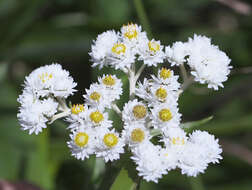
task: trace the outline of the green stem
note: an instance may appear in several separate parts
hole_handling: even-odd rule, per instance
[[[152,37],[151,27],[150,26],[148,18],[143,5],[142,0],[134,0],[134,3],[136,10],[138,16],[141,24],[146,31],[150,38],[151,37]]]

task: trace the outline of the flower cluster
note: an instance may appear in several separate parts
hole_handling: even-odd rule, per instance
[[[67,143],[73,156],[83,161],[91,155],[103,158],[105,162],[118,160],[127,148],[131,153],[131,159],[135,162],[138,175],[147,181],[157,182],[163,175],[176,168],[181,169],[181,173],[190,176],[195,176],[204,172],[210,163],[218,163],[221,158],[222,150],[216,138],[206,132],[197,130],[188,135],[181,126],[181,116],[178,103],[179,95],[183,92],[179,79],[172,69],[163,67],[159,69],[157,75],[152,75],[149,79],[145,78],[142,82],[137,81],[145,66],[155,66],[166,61],[170,62],[172,66],[180,66],[186,64],[190,67],[192,76],[195,81],[208,84],[208,87],[217,90],[219,86],[223,87],[222,82],[226,81],[231,68],[229,64],[230,60],[217,46],[212,45],[209,38],[195,35],[185,43],[177,42],[164,48],[159,41],[149,40],[145,32],[137,24],[129,24],[122,27],[120,32],[108,31],[98,35],[92,46],[90,54],[94,66],[102,67],[107,66],[121,70],[129,77],[129,94],[130,100],[120,109],[116,104],[123,92],[122,87],[122,82],[116,75],[108,74],[98,78],[97,82],[90,85],[83,97],[83,104],[75,104],[67,107],[66,99],[75,92],[76,84],[66,71],[58,64],[49,65],[36,69],[26,78],[23,91],[17,100],[21,105],[18,116],[22,129],[37,134],[50,123],[60,118],[64,118],[69,124],[67,128],[70,132],[70,137]],[[113,122],[109,116],[109,110],[114,110],[122,120],[123,126],[113,126]]]

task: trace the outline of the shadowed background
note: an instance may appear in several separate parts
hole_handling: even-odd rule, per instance
[[[169,0],[144,0],[143,4],[149,20],[150,28],[146,23],[138,6],[139,0],[24,0],[0,0],[0,142],[0,189],[6,189],[8,185],[15,189],[28,189],[19,184],[23,182],[33,184],[45,190],[58,189],[62,190],[79,189],[94,190],[103,177],[104,164],[92,158],[84,161],[78,161],[72,158],[66,144],[68,133],[64,122],[58,121],[49,126],[44,132],[38,135],[29,135],[21,130],[16,117],[18,110],[17,96],[21,93],[24,77],[37,67],[54,62],[62,64],[63,68],[67,69],[78,84],[78,91],[70,100],[74,103],[81,103],[83,100],[82,96],[91,83],[96,81],[97,76],[104,72],[109,73],[115,71],[108,69],[101,70],[92,69],[89,54],[92,42],[98,34],[110,29],[119,30],[122,25],[131,22],[142,24],[149,34],[164,45],[170,45],[176,41],[184,41],[195,33],[205,35],[212,38],[214,44],[218,45],[232,60],[233,69],[228,82],[224,82],[225,88],[216,92],[198,85],[192,85],[180,98],[180,111],[183,115],[183,121],[198,120],[213,115],[214,119],[198,128],[214,133],[219,138],[224,150],[223,159],[219,165],[210,165],[206,172],[197,178],[189,178],[181,175],[179,171],[173,171],[161,179],[158,184],[142,182],[140,189],[145,190],[172,190],[252,190],[252,184],[252,79],[252,5],[250,1],[222,0],[199,0],[195,1]],[[122,171],[112,188],[116,190],[129,190],[131,183],[126,172]],[[154,70],[150,68],[145,70],[145,76]],[[128,94],[125,90],[125,97],[119,103],[120,107]],[[128,80],[124,80],[126,88]],[[121,77],[121,73],[116,72]],[[169,66],[166,62],[165,66]]]

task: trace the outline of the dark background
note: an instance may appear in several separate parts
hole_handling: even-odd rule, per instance
[[[97,179],[93,169],[103,170],[103,163],[97,166],[94,158],[81,162],[72,158],[66,144],[68,137],[65,122],[58,121],[51,125],[39,135],[29,135],[25,132],[21,131],[16,116],[19,106],[16,100],[21,91],[24,77],[37,67],[54,62],[62,64],[65,69],[69,70],[77,84],[78,93],[69,99],[74,103],[79,103],[83,101],[82,95],[92,82],[96,81],[97,75],[103,72],[114,72],[107,69],[100,71],[92,68],[89,55],[91,44],[98,34],[110,29],[119,30],[122,25],[131,22],[141,24],[136,10],[135,1],[129,0],[0,0],[0,179],[15,183],[20,182],[26,182],[34,184],[43,189],[60,189],[64,190],[77,189],[94,189],[102,176]],[[183,176],[177,171],[171,172],[161,180],[158,184],[142,182],[141,190],[151,190],[155,189],[166,190],[170,189],[177,190],[252,190],[252,182],[252,91],[252,16],[251,1],[218,0],[144,0],[143,4],[148,17],[153,37],[165,45],[169,45],[176,41],[185,41],[195,33],[209,36],[232,60],[233,69],[228,81],[224,83],[225,87],[217,92],[195,84],[185,92],[180,99],[180,111],[183,115],[183,121],[198,120],[213,115],[213,120],[199,127],[214,134],[219,138],[224,150],[223,159],[219,165],[210,165],[205,173],[194,179]],[[121,172],[119,181],[112,188],[122,190],[130,189],[127,173]],[[153,72],[151,68],[144,73]]]

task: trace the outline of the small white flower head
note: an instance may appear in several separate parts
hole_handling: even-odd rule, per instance
[[[122,37],[125,41],[127,40],[129,42],[139,43],[140,40],[144,38],[147,38],[146,33],[147,32],[142,32],[142,28],[136,24],[130,23],[127,24],[129,25],[123,25],[121,29],[121,33]]]
[[[119,69],[125,71],[131,67],[131,64],[135,62],[135,52],[131,51],[131,48],[129,44],[124,42],[118,41],[114,43],[107,57],[107,59],[109,63],[110,66],[116,69]]]
[[[131,124],[128,126],[124,126],[125,128],[122,132],[122,136],[124,137],[126,144],[127,144],[131,147],[134,147],[139,145],[143,143],[145,143],[149,141],[151,137],[148,130],[146,128],[144,124],[140,123],[135,123],[137,124]]]
[[[121,153],[124,153],[124,148],[125,142],[124,144],[124,139],[121,138],[117,132],[116,133],[114,129],[110,131],[108,130],[100,130],[97,137],[96,142],[96,156],[104,158],[105,162],[112,161],[119,159]]]
[[[179,76],[176,75],[175,76],[173,71],[169,69],[167,69],[163,67],[164,68],[159,69],[158,74],[158,76],[157,77],[153,76],[152,77],[155,83],[157,83],[161,85],[167,85],[168,88],[173,91],[177,91],[180,87],[180,83],[178,81]]]
[[[167,169],[164,165],[162,161],[162,159],[160,155],[160,151],[161,147],[160,146],[156,146],[149,142],[150,143],[144,143],[138,146],[133,149],[133,156],[130,158],[136,163],[137,167],[138,175],[143,177],[147,182],[152,181],[156,183],[158,182],[158,180],[163,176],[161,175],[167,174]]]
[[[130,101],[124,105],[124,107],[122,113],[122,120],[126,123],[134,123],[136,122],[141,123],[145,123],[148,116],[148,109],[146,105],[144,103],[140,102],[136,99],[135,99],[131,101]]]
[[[96,40],[97,41],[94,41],[92,46],[91,48],[91,52],[88,54],[90,55],[93,62],[93,63],[92,67],[99,66],[99,69],[103,68],[104,66],[108,66],[109,64],[108,60],[107,62],[107,57],[111,50],[113,46],[113,44],[117,42],[119,37],[117,33],[114,31],[106,31],[99,35],[98,36]]]
[[[109,109],[110,105],[110,101],[109,98],[106,94],[106,90],[105,89],[102,85],[95,83],[93,84],[91,84],[89,89],[86,89],[86,95],[83,95],[86,101],[86,104],[91,106],[93,107],[97,107],[102,109],[103,108],[108,107]]]
[[[190,135],[189,140],[191,142],[200,146],[204,149],[205,153],[205,160],[209,163],[219,163],[219,160],[223,158],[222,157],[220,154],[222,153],[222,150],[218,142],[218,139],[215,139],[214,135],[211,135],[208,133],[209,132],[196,130]]]
[[[186,146],[183,151],[181,155],[180,153],[179,164],[179,168],[181,168],[181,172],[182,174],[186,174],[187,176],[191,176],[195,177],[200,173],[204,173],[205,169],[207,168],[208,164],[206,159],[204,159],[205,155],[204,157],[205,152],[204,148],[203,148],[197,144],[194,144],[189,142],[184,146]]]
[[[52,65],[47,65],[34,70],[30,75],[26,77],[25,84],[25,86],[31,89],[37,96],[41,97],[45,97],[49,95],[52,95],[56,97],[62,97],[66,98],[70,95],[71,95],[75,92],[74,88],[77,85],[73,80],[68,71],[62,69],[61,65],[57,64],[50,64]]]
[[[108,119],[108,113],[103,111],[102,109],[94,108],[90,108],[87,113],[86,115],[86,119],[85,120],[95,128],[97,128],[98,131],[101,128],[106,129],[112,127],[112,121]]]
[[[165,49],[165,53],[168,60],[171,64],[171,66],[175,66],[174,65],[178,66],[182,64],[186,61],[186,56],[189,55],[189,48],[187,44],[188,43],[176,42],[174,43],[173,43],[172,47],[168,46]]]
[[[162,162],[164,169],[165,167],[167,171],[169,171],[174,169],[178,166],[179,156],[179,155],[176,148],[172,147],[167,147],[169,148],[161,148],[160,151],[161,162]]]
[[[181,114],[179,113],[178,112],[178,108],[175,106],[167,104],[164,103],[156,106],[152,109],[151,110],[152,115],[151,113],[152,124],[154,128],[160,128],[158,129],[174,127],[179,126]]]
[[[75,104],[71,106],[70,114],[66,119],[66,121],[70,123],[69,127],[66,129],[70,129],[71,131],[76,130],[78,130],[80,125],[87,125],[87,121],[86,123],[85,120],[88,111],[88,106],[87,106],[83,104]]]
[[[84,128],[80,127],[80,129],[76,131],[75,131],[71,134],[70,135],[71,140],[67,142],[68,146],[73,154],[71,155],[78,159],[83,160],[86,158],[90,158],[88,157],[95,152],[95,134],[92,128],[87,129],[83,127]]]
[[[194,38],[189,38],[188,44],[190,51],[189,57],[187,61],[192,70],[191,73],[195,78],[195,82],[196,80],[202,84],[208,84],[208,88],[213,88],[214,90],[218,90],[218,87],[223,87],[223,83],[229,78],[227,77],[230,72],[231,67],[232,68],[229,64],[231,60],[229,58],[223,51],[219,50],[218,46],[215,46],[211,44],[211,39],[204,36],[200,36],[194,35]]]
[[[111,74],[107,75],[103,75],[103,76],[101,79],[99,76],[98,80],[100,84],[101,85],[102,85],[105,90],[105,92],[107,99],[108,102],[112,102],[119,99],[121,94],[122,94],[123,90],[122,89],[122,84],[121,80],[116,77],[115,75],[110,75]]]
[[[147,38],[146,40],[142,40],[142,41],[140,44],[139,60],[143,60],[144,64],[148,66],[157,66],[158,63],[163,63],[163,61],[165,57],[165,55],[163,51],[163,47],[160,43],[160,41],[155,41],[154,39],[150,41]]]
[[[173,149],[177,151],[177,153],[182,152],[185,147],[186,142],[187,144],[187,137],[185,132],[179,127],[171,127],[169,128],[164,128],[162,129],[164,136],[164,138],[162,140],[167,148],[175,148]]]
[[[22,104],[17,115],[22,130],[28,130],[30,134],[35,133],[36,135],[42,131],[42,129],[47,127],[46,123],[57,111],[58,103],[54,101],[54,100],[50,98],[42,100],[36,99],[37,98],[30,94],[32,93],[27,93],[25,90],[21,96],[20,95],[18,101],[21,103],[25,103],[23,104]]]
[[[137,96],[147,101],[149,101],[150,97],[150,88],[152,83],[147,79],[145,77],[143,83],[139,82],[138,82],[136,90],[136,92],[135,92]]]

